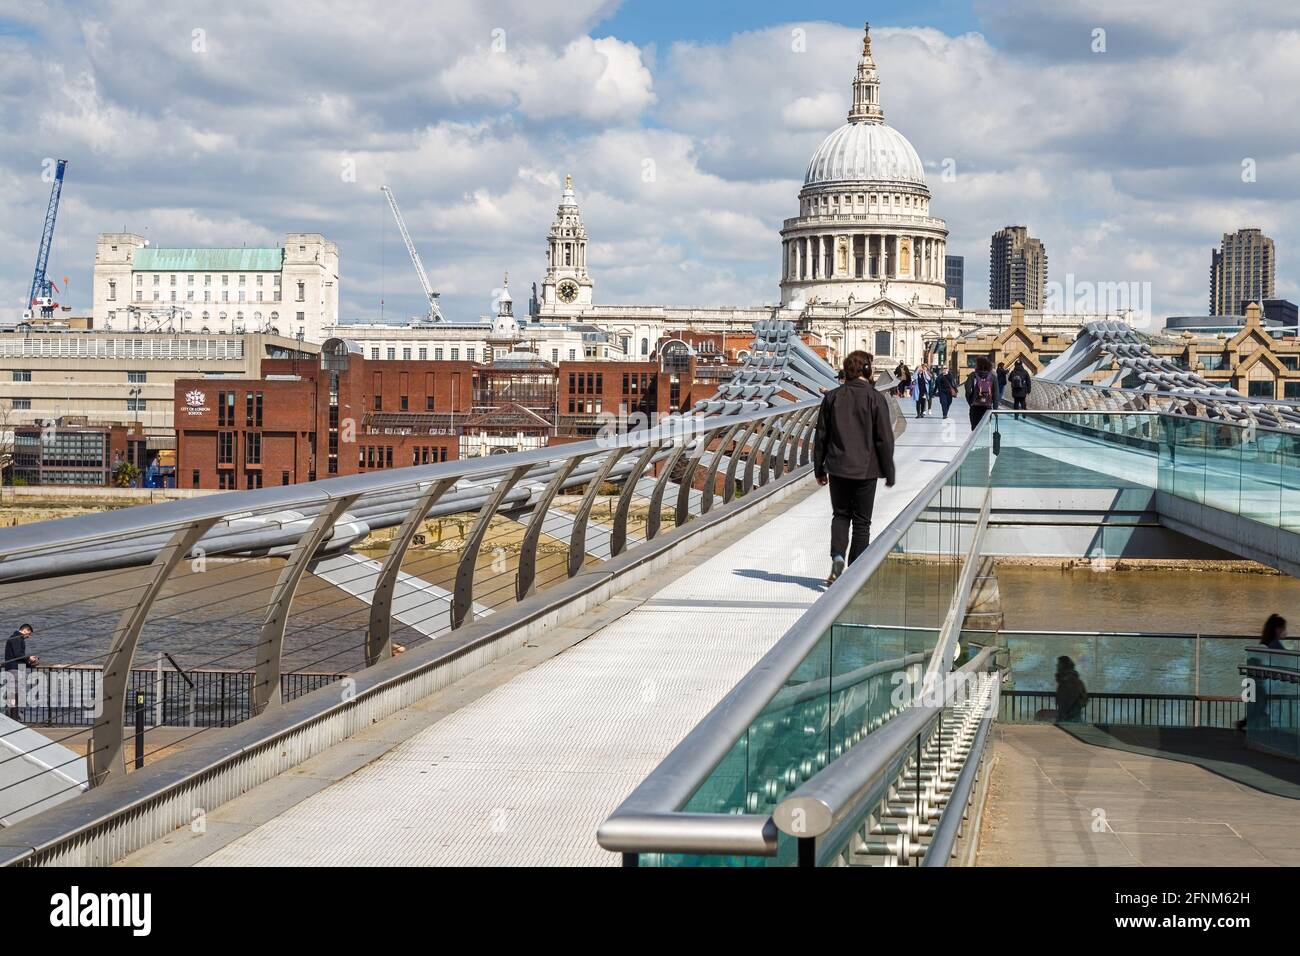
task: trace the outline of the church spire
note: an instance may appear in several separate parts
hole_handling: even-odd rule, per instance
[[[880,105],[879,94],[879,78],[871,51],[871,41],[868,22],[864,27],[863,49],[853,84],[853,104],[848,115],[848,122],[853,123],[866,123],[879,124],[883,123],[883,111]]]

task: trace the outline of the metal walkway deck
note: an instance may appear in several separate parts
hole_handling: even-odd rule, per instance
[[[128,857],[125,864],[195,862],[211,865],[615,865],[619,859],[596,846],[597,825],[820,595],[828,565],[829,499],[808,477],[808,492],[783,509],[766,512],[757,527],[662,587],[650,586],[646,599],[574,646],[522,669],[465,705],[444,709],[440,718],[376,757],[355,752],[353,765],[333,783],[262,794],[257,789],[210,814],[205,835],[178,832]],[[898,484],[878,493],[874,527],[881,530],[952,456],[969,433],[964,404],[957,403],[949,421],[910,418],[897,447]]]

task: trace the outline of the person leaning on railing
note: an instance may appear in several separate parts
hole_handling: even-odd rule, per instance
[[[877,481],[883,477],[888,488],[895,484],[893,429],[887,401],[871,382],[872,355],[863,351],[853,351],[846,357],[843,369],[843,384],[825,394],[819,411],[814,450],[814,469],[819,485],[829,485],[832,505],[831,546],[832,569],[827,581],[828,587],[869,544],[871,518]]]

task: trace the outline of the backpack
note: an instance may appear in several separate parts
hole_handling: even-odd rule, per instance
[[[993,376],[981,376],[976,374],[974,381],[974,406],[992,406],[994,402]]]

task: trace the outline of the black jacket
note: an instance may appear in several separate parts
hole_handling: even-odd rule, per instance
[[[16,670],[21,666],[26,666],[28,657],[24,635],[19,631],[14,631],[6,642],[4,656],[4,670]]]
[[[1011,388],[1013,398],[1021,398],[1030,394],[1032,387],[1029,374],[1023,369],[1013,369],[1009,376],[1007,381]]]
[[[819,479],[828,475],[852,479],[884,478],[891,483],[895,478],[893,430],[887,401],[867,379],[858,377],[838,387],[824,395],[818,418],[813,466]]]

